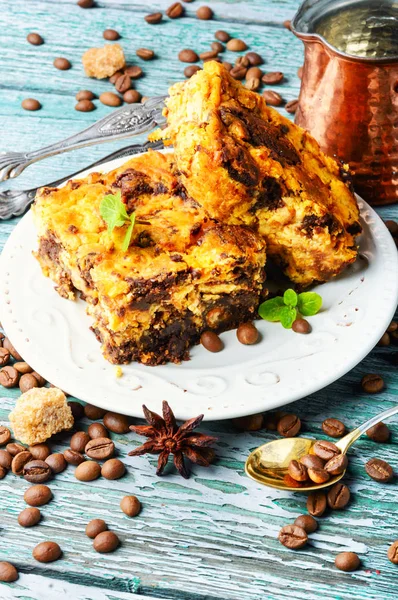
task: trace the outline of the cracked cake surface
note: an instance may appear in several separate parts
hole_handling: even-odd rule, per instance
[[[151,139],[164,139],[166,143],[173,144],[179,180],[190,196],[195,197],[209,217],[227,223],[248,225],[260,233],[267,242],[267,255],[275,261],[292,281],[304,288],[315,282],[324,282],[336,275],[357,258],[355,238],[361,231],[357,202],[350,185],[349,174],[345,167],[321,152],[317,143],[309,134],[268,106],[260,95],[243,87],[241,83],[233,79],[221,64],[210,60],[191,78],[170,88],[165,111],[168,124],[167,128],[150,135]]]

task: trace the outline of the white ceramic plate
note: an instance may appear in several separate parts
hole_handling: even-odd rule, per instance
[[[361,361],[376,344],[392,319],[398,300],[398,261],[396,248],[388,231],[379,217],[365,202],[359,199],[364,231],[360,239],[360,258],[338,278],[317,288],[323,299],[323,310],[311,319],[312,333],[304,337],[284,328],[278,323],[256,322],[263,338],[255,346],[243,346],[237,340],[235,330],[221,334],[226,348],[218,354],[210,353],[199,345],[191,350],[191,360],[180,365],[169,364],[153,368],[135,363],[123,367],[123,376],[116,379],[115,368],[102,357],[99,344],[89,329],[92,320],[85,314],[85,302],[63,300],[54,290],[53,282],[43,276],[31,250],[36,249],[36,235],[31,214],[27,213],[11,234],[0,258],[0,320],[12,342],[28,363],[49,381],[76,397],[103,408],[141,418],[143,403],[160,412],[162,399],[168,400],[178,419],[185,419],[203,413],[208,421],[247,415],[281,406],[317,391],[339,378]],[[122,165],[125,159],[119,159],[101,166],[104,172]]]

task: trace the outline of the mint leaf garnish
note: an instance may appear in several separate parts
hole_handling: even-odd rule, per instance
[[[108,234],[111,235],[115,227],[121,227],[127,224],[128,228],[125,235],[122,246],[122,250],[126,252],[130,243],[135,222],[135,214],[128,215],[125,204],[121,201],[121,194],[120,191],[115,194],[109,194],[104,197],[100,205],[100,215],[107,224],[108,230]]]
[[[298,295],[298,300],[297,307],[300,313],[304,316],[312,316],[318,313],[322,305],[322,299],[320,295],[314,292],[304,292]]]
[[[283,296],[283,300],[285,305],[288,306],[293,307],[297,306],[298,298],[298,297],[296,293],[293,289],[290,289],[286,290]]]
[[[264,301],[259,307],[258,312],[261,318],[265,320],[274,322],[280,320],[280,312],[284,305],[283,298],[278,296],[269,300]]]
[[[285,306],[281,309],[280,314],[280,321],[283,327],[287,329],[290,329],[297,316],[297,309],[293,307]]]

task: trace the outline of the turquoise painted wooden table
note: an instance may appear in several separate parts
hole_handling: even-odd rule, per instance
[[[135,435],[114,435],[129,474],[112,484],[101,479],[90,484],[77,482],[71,468],[50,483],[55,499],[43,509],[43,522],[35,528],[22,530],[15,519],[24,506],[23,493],[28,483],[9,474],[0,484],[0,559],[15,562],[22,576],[12,585],[0,584],[0,599],[46,600],[51,599],[102,600],[136,598],[164,598],[176,600],[269,600],[362,599],[396,600],[398,593],[398,568],[386,559],[387,546],[398,537],[398,486],[394,483],[382,486],[369,479],[362,466],[371,456],[383,456],[398,470],[398,422],[392,423],[392,442],[381,447],[364,437],[353,447],[347,481],[353,496],[348,508],[321,519],[319,529],[307,547],[296,553],[283,548],[276,539],[280,527],[305,511],[305,495],[273,491],[255,484],[244,475],[244,460],[252,448],[275,437],[270,431],[237,434],[229,422],[204,425],[219,436],[216,462],[210,469],[194,468],[190,481],[183,480],[171,470],[163,479],[154,474],[155,458],[127,458],[127,451],[139,441]],[[89,88],[98,93],[110,89],[109,83],[89,80],[84,76],[80,58],[87,48],[103,44],[102,31],[106,28],[117,28],[129,63],[139,64],[134,51],[139,47],[154,48],[158,58],[150,64],[143,63],[145,77],[137,82],[137,89],[145,95],[164,94],[170,84],[181,79],[184,66],[177,59],[177,52],[184,47],[207,50],[217,28],[242,38],[265,58],[267,69],[284,71],[287,80],[280,89],[286,101],[298,97],[299,81],[296,73],[303,60],[302,44],[281,25],[285,19],[291,18],[297,7],[297,0],[208,1],[217,15],[214,21],[197,21],[193,14],[201,2],[186,4],[186,17],[154,26],[145,24],[144,15],[169,6],[169,0],[98,0],[96,9],[82,10],[71,0],[2,0],[0,15],[2,50],[0,57],[0,84],[1,150],[32,149],[70,135],[111,111],[100,103],[94,113],[79,113],[74,110],[76,90]],[[288,407],[303,418],[305,434],[322,437],[321,424],[325,417],[340,417],[350,429],[398,401],[398,379],[389,359],[393,350],[378,347],[359,366],[329,387]],[[44,184],[79,169],[121,146],[112,144],[56,157],[28,168],[18,180],[2,184],[0,189],[31,187]],[[123,545],[112,555],[95,554],[84,531],[87,521],[100,516],[119,534]],[[47,538],[58,541],[64,552],[63,560],[46,565],[37,564],[30,555],[35,544]],[[361,555],[362,569],[352,574],[337,571],[333,564],[336,553],[350,549]],[[357,383],[366,372],[382,373],[387,389],[376,397],[362,394]],[[118,509],[121,496],[135,493],[143,503],[142,514],[130,520]],[[13,407],[17,392],[2,390],[0,420],[6,425],[9,410]],[[25,113],[19,105],[25,97],[36,97],[44,107],[36,113]],[[56,56],[69,57],[74,67],[62,73],[51,66]],[[42,47],[29,46],[24,39],[30,31],[40,32],[46,41]],[[18,220],[0,223],[1,247]],[[379,210],[383,218],[398,218],[398,207]],[[53,451],[63,450],[67,442],[59,441]]]

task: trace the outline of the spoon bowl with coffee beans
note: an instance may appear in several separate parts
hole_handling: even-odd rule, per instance
[[[278,439],[262,445],[253,451],[249,456],[245,465],[246,474],[251,478],[266,486],[289,491],[301,491],[308,492],[331,486],[337,482],[344,476],[348,463],[347,452],[351,445],[364,433],[379,423],[398,413],[398,405],[377,415],[343,437],[335,443],[328,441],[297,437]]]

